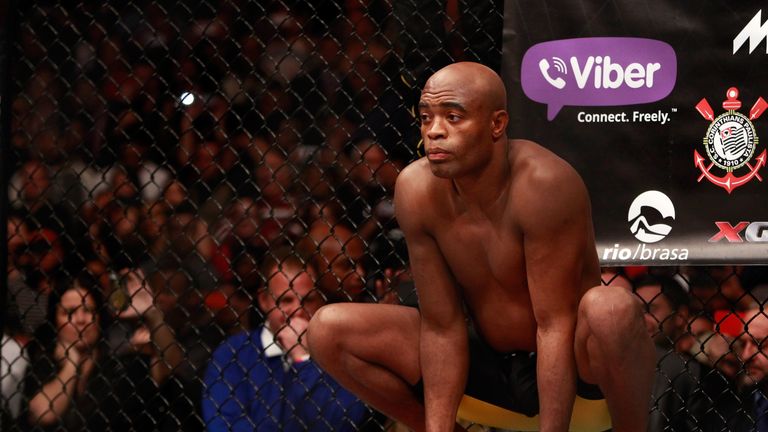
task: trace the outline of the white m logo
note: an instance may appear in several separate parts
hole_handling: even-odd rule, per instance
[[[765,23],[761,23],[761,10],[759,10],[749,23],[743,28],[733,41],[733,55],[737,52],[745,42],[749,38],[749,53],[752,53],[755,49],[764,39],[768,39],[768,21]],[[768,43],[766,46],[766,53],[768,53]]]

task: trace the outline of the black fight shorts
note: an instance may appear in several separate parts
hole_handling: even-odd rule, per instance
[[[536,371],[536,354],[522,351],[509,353],[498,353],[489,346],[470,327],[469,332],[469,367],[467,384],[464,394],[491,404],[531,417],[539,414],[539,404]],[[593,400],[605,399],[597,385],[586,383],[579,378],[577,382],[577,395],[584,399]]]

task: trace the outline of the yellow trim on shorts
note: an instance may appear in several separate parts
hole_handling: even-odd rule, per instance
[[[461,419],[491,427],[521,431],[539,431],[539,416],[529,417],[480,400],[469,396],[464,395],[459,406],[458,415]],[[576,396],[569,430],[573,432],[590,432],[605,431],[611,428],[611,421],[605,399],[595,400],[584,399]]]

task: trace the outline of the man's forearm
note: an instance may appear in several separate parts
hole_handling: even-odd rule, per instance
[[[467,342],[466,328],[462,321],[461,325],[437,331],[423,325],[421,332],[420,354],[422,374],[424,386],[424,395],[426,426],[426,431],[452,431],[456,426],[456,415],[466,382],[468,365]]]
[[[537,376],[540,406],[540,431],[567,431],[571,418],[576,389],[577,373],[575,358],[573,350],[574,342],[573,331],[545,331],[539,330],[537,337]]]

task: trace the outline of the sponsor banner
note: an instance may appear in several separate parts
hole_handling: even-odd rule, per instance
[[[671,0],[637,2],[633,0],[561,2],[556,10],[534,0],[506,0],[502,75],[507,85],[510,116],[509,136],[536,140],[570,162],[583,176],[592,200],[598,254],[603,265],[768,264],[768,177],[766,142],[768,120],[762,118],[768,107],[768,78],[768,12],[757,2],[717,3],[707,2],[693,6]]]
[[[672,47],[663,42],[651,39],[602,37],[559,40],[540,43],[527,50],[522,61],[523,91],[530,99],[547,105],[547,119],[552,120],[564,105],[587,106],[611,106],[634,105],[658,101],[667,96],[673,89],[676,77],[676,56]],[[621,121],[629,121],[624,115]]]

